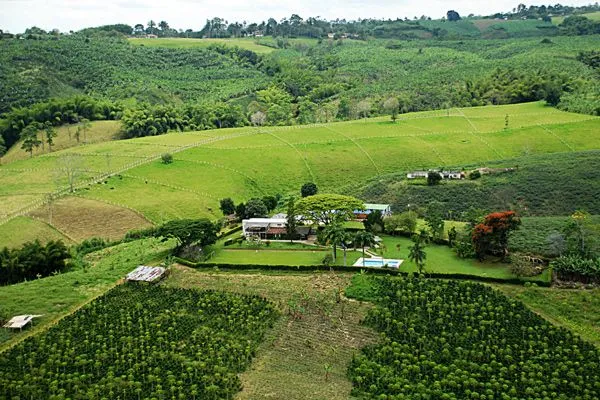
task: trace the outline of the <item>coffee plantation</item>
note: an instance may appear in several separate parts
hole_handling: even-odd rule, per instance
[[[365,322],[381,332],[382,339],[379,344],[365,348],[361,354],[353,359],[349,371],[356,395],[383,399],[600,399],[600,354],[595,347],[564,329],[551,325],[520,302],[509,299],[488,286],[465,282],[411,278],[405,279],[380,278],[375,282],[380,298],[378,307],[370,312]]]
[[[272,325],[278,315],[272,305],[259,296],[243,296],[218,292],[163,288],[129,283],[118,286],[46,332],[28,339],[0,355],[0,399],[229,399],[242,388],[237,374],[247,367],[266,329]]]

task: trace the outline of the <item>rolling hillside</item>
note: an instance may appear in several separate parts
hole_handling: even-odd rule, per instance
[[[597,135],[600,119],[583,115],[561,112],[536,102],[518,105],[474,108],[406,114],[393,124],[386,117],[349,122],[291,127],[241,128],[174,134],[93,144],[13,162],[0,168],[0,192],[3,202],[0,219],[3,223],[14,216],[30,213],[44,204],[50,193],[67,194],[68,183],[64,171],[65,160],[75,164],[78,172],[74,183],[77,196],[132,210],[156,224],[175,218],[206,216],[213,218],[219,217],[218,199],[231,196],[236,202],[258,195],[296,192],[304,182],[314,181],[323,192],[359,187],[375,176],[414,169],[444,166],[483,165],[491,161],[549,153],[566,153],[600,148],[600,139]],[[174,162],[168,165],[162,164],[159,156],[164,153],[173,153]],[[70,235],[69,225],[60,228]],[[79,212],[85,213],[85,207],[78,207]],[[507,114],[510,125],[505,129]],[[97,235],[104,235],[100,227]]]

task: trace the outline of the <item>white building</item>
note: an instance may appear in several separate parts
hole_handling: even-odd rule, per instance
[[[250,219],[246,219],[242,221],[243,235],[248,238],[257,236],[261,239],[266,239],[271,236],[284,235],[287,233],[287,218],[252,218]]]
[[[362,220],[366,219],[369,214],[376,211],[381,211],[382,217],[386,217],[392,215],[391,206],[388,204],[379,204],[365,203],[365,210],[355,210],[354,213],[355,219]]]

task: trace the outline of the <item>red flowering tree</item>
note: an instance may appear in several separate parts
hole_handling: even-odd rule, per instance
[[[472,233],[472,240],[477,257],[480,261],[484,260],[487,254],[499,255],[505,257],[508,253],[508,237],[510,232],[517,229],[521,223],[521,221],[514,211],[505,211],[488,214],[485,218],[484,222],[475,226]]]

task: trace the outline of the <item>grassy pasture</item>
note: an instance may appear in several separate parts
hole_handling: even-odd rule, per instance
[[[84,133],[82,131],[79,143],[75,136],[77,125],[67,125],[56,128],[56,132],[57,136],[53,139],[54,143],[52,149],[56,151],[84,145],[114,140],[120,130],[121,126],[118,121],[93,121],[89,130]],[[27,160],[31,155],[21,148],[21,140],[13,146],[2,159],[3,163],[10,163],[19,160]],[[38,156],[44,154],[50,154],[50,149],[46,143],[45,148],[39,147],[33,151],[33,156]],[[38,136],[42,141],[44,138],[44,132],[40,132]]]
[[[260,44],[260,41],[253,38],[222,38],[207,38],[203,39],[187,38],[158,38],[154,39],[140,38],[132,38],[128,40],[135,45],[153,47],[180,48],[206,48],[213,44],[217,44],[235,47],[239,47],[243,49],[250,50],[258,54],[268,54],[276,49]]]
[[[173,133],[160,136],[93,144],[76,148],[85,169],[79,181],[110,171],[123,171],[118,175],[79,191],[79,195],[133,208],[155,223],[174,218],[196,216],[219,217],[218,198],[233,197],[236,202],[267,194],[296,192],[303,183],[310,180],[316,182],[322,192],[335,191],[345,187],[354,187],[375,176],[413,169],[445,166],[484,165],[491,161],[521,156],[532,157],[537,154],[562,153],[600,148],[600,138],[597,134],[600,119],[582,115],[562,112],[539,103],[529,103],[519,105],[484,107],[404,114],[395,125],[384,118],[308,126],[224,129],[194,133]],[[9,214],[22,207],[19,196],[40,200],[49,192],[66,186],[66,180],[55,172],[63,154],[73,150],[63,150],[31,159],[17,161],[0,167],[0,196],[7,200],[4,213]],[[156,159],[164,152],[172,152],[176,161],[168,166]],[[505,115],[509,115],[509,128],[504,130]],[[135,168],[127,167],[136,162],[143,162]]]
[[[26,242],[33,241],[37,239],[44,243],[53,240],[62,240],[67,243],[71,243],[71,239],[51,226],[44,222],[30,217],[22,216],[13,219],[4,224],[0,225],[0,248],[7,247],[11,248],[20,246]]]

